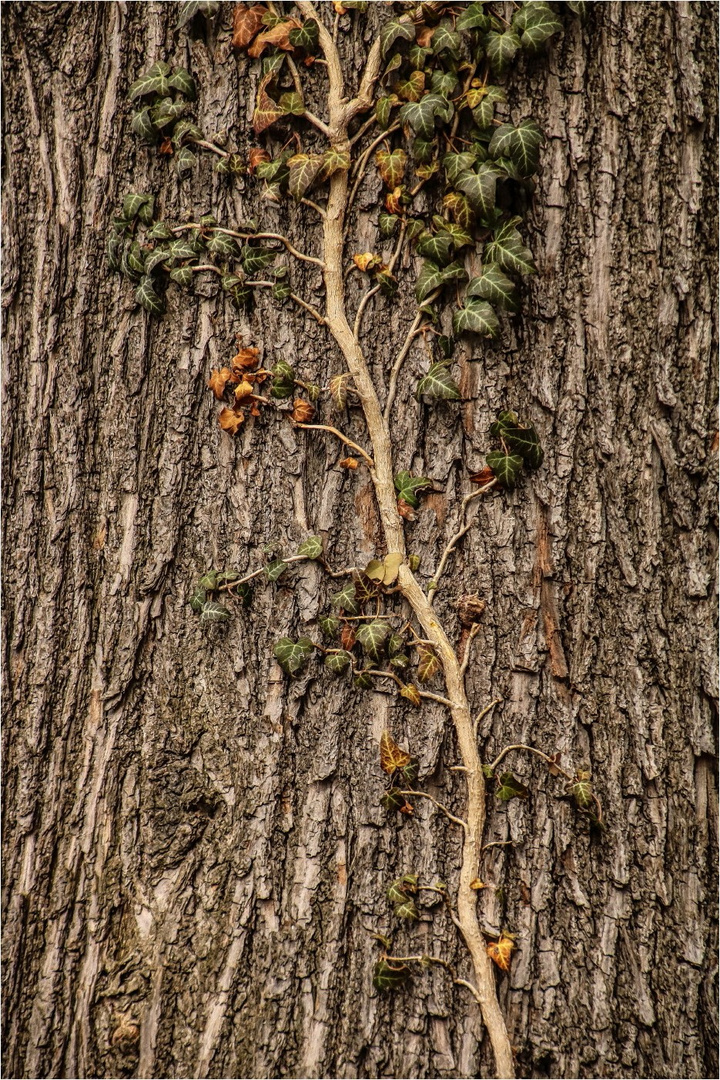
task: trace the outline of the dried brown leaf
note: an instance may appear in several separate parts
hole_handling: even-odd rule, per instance
[[[511,956],[512,952],[515,947],[515,943],[511,937],[501,934],[499,941],[489,943],[486,948],[487,954],[495,963],[496,965],[504,971],[510,971]]]
[[[294,47],[289,40],[290,31],[300,27],[300,23],[295,18],[288,18],[278,23],[268,30],[259,35],[248,50],[248,55],[254,58],[260,57],[266,47],[271,45],[284,51],[292,51]]]
[[[220,400],[223,398],[226,385],[228,381],[232,381],[232,371],[226,366],[219,370],[213,370],[207,385],[213,392],[216,399]]]
[[[307,401],[301,398],[296,398],[293,403],[294,407],[291,416],[292,420],[299,423],[304,423],[309,421],[313,418],[315,411],[314,407]]]
[[[232,47],[243,49],[247,47],[263,25],[262,20],[267,11],[264,4],[256,4],[251,7],[238,3],[234,9],[233,18],[233,28]]]
[[[380,764],[383,771],[388,774],[391,774],[397,770],[405,767],[412,761],[411,756],[400,748],[394,741],[386,728],[381,735],[380,744]]]
[[[218,421],[221,428],[232,434],[236,434],[239,428],[244,421],[244,414],[225,407],[221,411],[218,417]]]
[[[264,148],[254,147],[250,149],[248,156],[248,171],[253,176],[259,164],[270,161],[271,159],[270,155]]]
[[[340,467],[353,470],[357,469],[359,464],[358,460],[352,457],[348,457],[341,459],[338,463]]]

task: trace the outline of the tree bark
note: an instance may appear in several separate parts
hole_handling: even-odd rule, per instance
[[[231,4],[208,34],[175,30],[177,4],[4,3],[4,37],[4,761],[4,1075],[16,1077],[457,1077],[494,1075],[490,1047],[471,996],[435,967],[397,994],[381,998],[371,988],[375,933],[395,928],[385,888],[406,871],[457,886],[462,836],[426,799],[409,821],[382,811],[377,741],[385,725],[419,756],[425,788],[462,818],[464,785],[445,707],[346,689],[316,666],[290,686],[271,657],[276,639],[308,628],[336,587],[314,563],[292,569],[293,587],[264,585],[227,626],[202,630],[186,603],[191,584],[208,567],[254,570],[268,542],[289,554],[309,532],[323,534],[333,566],[362,565],[380,551],[381,526],[367,469],[338,469],[346,450],[331,436],[264,415],[233,438],[219,429],[207,377],[233,355],[235,335],[262,348],[265,365],[289,356],[302,377],[322,384],[343,370],[340,350],[308,314],[259,296],[253,312],[238,315],[212,281],[198,284],[195,296],[169,288],[167,316],[158,320],[135,306],[128,283],[106,269],[104,237],[128,189],[153,191],[167,220],[210,211],[229,226],[256,216],[316,255],[321,224],[311,211],[260,204],[254,184],[214,174],[206,156],[182,183],[166,160],[131,136],[127,86],[156,59],[183,64],[196,74],[204,131],[224,131],[241,154],[249,147],[257,66],[230,50]],[[475,590],[488,602],[467,675],[472,708],[503,698],[478,729],[484,762],[518,741],[591,769],[608,828],[595,837],[538,758],[515,752],[507,761],[532,794],[503,806],[489,796],[485,857],[477,910],[484,929],[518,934],[511,972],[497,979],[520,1077],[704,1077],[717,1075],[715,867],[717,854],[714,486],[716,482],[716,4],[592,4],[584,27],[570,18],[548,53],[522,63],[512,76],[512,119],[535,116],[548,138],[526,228],[539,271],[498,343],[457,347],[463,403],[426,407],[411,393],[429,358],[419,338],[402,369],[391,423],[396,467],[432,477],[436,489],[404,532],[425,584],[458,523],[459,504],[489,447],[488,427],[500,407],[515,408],[538,426],[546,463],[515,491],[474,501],[475,522],[456,550],[435,607],[452,640],[464,641],[455,602]],[[415,315],[410,272],[397,299],[370,301],[362,344],[382,401],[391,363]],[[405,950],[445,957],[467,978],[469,957],[443,912],[395,937]],[[346,256],[382,247],[376,229],[379,183],[372,169],[360,191]],[[339,20],[349,90],[367,54],[377,10]],[[304,265],[297,291],[316,306],[324,303],[321,271]],[[370,450],[359,410],[351,410],[345,432]],[[346,282],[353,313],[366,286],[353,274]]]

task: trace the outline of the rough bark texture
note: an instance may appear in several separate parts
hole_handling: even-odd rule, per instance
[[[338,350],[308,315],[260,300],[252,315],[239,316],[210,281],[195,296],[169,289],[169,313],[160,321],[135,308],[128,284],[106,270],[103,239],[126,190],[155,190],[167,219],[195,209],[234,223],[257,213],[312,251],[320,235],[311,213],[258,208],[256,189],[214,174],[206,158],[182,185],[164,160],[130,136],[127,85],[156,58],[184,62],[197,76],[205,131],[226,129],[241,152],[247,146],[256,72],[229,50],[230,4],[210,37],[173,33],[176,4],[4,4],[4,554],[4,1072],[12,1077],[488,1076],[493,1065],[474,1002],[438,968],[398,995],[380,999],[369,987],[375,948],[364,927],[385,932],[392,922],[384,888],[403,871],[457,882],[459,832],[424,801],[412,820],[389,819],[381,807],[377,739],[385,724],[419,753],[426,788],[462,814],[462,787],[451,728],[442,705],[415,708],[392,695],[351,693],[316,669],[291,687],[270,658],[276,638],[304,627],[325,607],[329,584],[315,564],[293,570],[294,588],[268,586],[226,627],[203,632],[185,604],[191,582],[210,565],[254,569],[268,540],[289,550],[310,531],[323,533],[335,566],[374,557],[380,529],[368,476],[336,467],[345,450],[324,433],[295,431],[275,417],[249,423],[235,440],[220,431],[206,378],[232,355],[235,333],[319,382],[342,369]],[[410,393],[428,358],[419,342],[402,370],[394,426],[397,466],[432,476],[438,489],[405,533],[427,576],[455,527],[468,469],[482,466],[491,417],[505,404],[533,417],[546,450],[545,466],[515,493],[481,500],[436,606],[454,638],[461,638],[453,600],[476,589],[489,602],[468,675],[472,705],[505,699],[479,729],[484,760],[516,740],[591,766],[608,829],[595,839],[539,761],[516,754],[510,764],[533,791],[528,802],[489,806],[488,840],[513,841],[486,854],[481,924],[518,933],[518,952],[499,989],[522,1076],[701,1077],[716,1075],[714,863],[716,850],[714,617],[715,349],[716,4],[597,4],[583,28],[571,18],[553,48],[513,75],[513,118],[535,115],[549,137],[527,231],[540,271],[499,343],[461,357],[463,404],[427,408]],[[364,346],[380,383],[415,313],[409,290],[397,302],[373,301]],[[467,957],[449,920],[440,914],[396,939],[396,945],[450,958],[467,974]],[[378,182],[372,174],[362,188],[353,252],[374,248]],[[361,65],[371,36],[346,15],[339,35],[350,72]],[[320,272],[292,270],[301,295],[322,304]],[[357,413],[347,433],[366,443]],[[352,305],[366,286],[350,278]]]

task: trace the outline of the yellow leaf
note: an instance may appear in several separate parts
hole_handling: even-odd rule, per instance
[[[221,410],[218,419],[220,427],[232,434],[236,434],[240,426],[244,421],[244,416],[242,412],[237,413],[226,407]]]
[[[513,939],[505,934],[501,934],[499,941],[489,943],[486,948],[487,954],[495,963],[499,967],[505,971],[509,971],[511,960],[511,954],[515,946]]]
[[[232,380],[232,371],[226,366],[219,370],[213,370],[207,385],[213,392],[216,399],[219,400],[223,399],[225,387],[228,381]]]
[[[472,889],[477,891],[482,889],[487,888],[487,885],[480,880],[480,879],[476,877],[470,883],[469,887]]]
[[[235,390],[235,401],[239,402],[253,393],[253,385],[245,379],[238,384]]]
[[[422,699],[418,690],[413,684],[406,684],[400,691],[400,696],[408,700],[417,707],[420,707]]]
[[[403,768],[409,764],[411,760],[411,756],[401,749],[394,741],[386,728],[382,734],[380,741],[380,761],[381,767],[386,774],[391,774],[398,769]]]
[[[398,552],[391,552],[384,558],[384,570],[383,585],[390,585],[397,579],[399,568],[403,561],[403,555]]]
[[[353,256],[353,260],[356,266],[363,272],[368,272],[381,266],[382,262],[381,258],[377,255],[369,252]]]

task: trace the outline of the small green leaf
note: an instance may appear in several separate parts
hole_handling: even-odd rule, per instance
[[[380,98],[376,105],[375,113],[378,124],[384,130],[390,127],[392,108],[400,103],[396,95],[392,94]]]
[[[184,138],[199,139],[203,139],[203,133],[194,122],[188,119],[181,119],[174,127],[172,135],[172,143],[175,148],[178,148]]]
[[[373,662],[377,662],[381,657],[384,643],[389,633],[389,628],[386,622],[377,620],[362,625],[357,632],[357,639],[363,648],[364,652]]]
[[[463,152],[459,153],[447,153],[442,160],[442,164],[446,171],[448,178],[453,185],[462,175],[472,169],[476,163],[476,159],[474,154],[469,152]]]
[[[501,34],[493,31],[488,33],[485,39],[485,48],[487,57],[495,74],[502,74],[506,71],[515,55],[521,46],[520,37],[514,29],[509,29]]]
[[[417,253],[423,257],[441,266],[445,265],[450,261],[453,247],[453,241],[451,236],[446,233],[435,234],[427,233],[417,242]]]
[[[151,227],[147,233],[147,240],[163,240],[172,239],[174,235],[168,225],[162,221],[158,221]]]
[[[373,985],[376,990],[383,992],[400,988],[411,978],[411,969],[402,963],[393,965],[382,959],[375,964],[373,972]]]
[[[501,801],[506,802],[513,798],[527,799],[530,791],[509,772],[501,774],[497,782],[498,786],[495,794]]]
[[[547,4],[542,3],[524,4],[513,18],[513,25],[522,31],[520,40],[522,47],[531,53],[537,52],[549,38],[562,29],[562,24]]]
[[[419,506],[419,500],[416,493],[424,488],[432,486],[432,481],[426,477],[415,477],[406,471],[401,471],[394,479],[394,484],[399,496],[405,500],[409,505],[415,509]]]
[[[157,128],[162,129],[171,125],[187,111],[187,102],[181,100],[177,101],[173,101],[171,97],[163,97],[151,110],[151,118],[153,123]]]
[[[394,18],[385,23],[380,32],[380,44],[383,57],[386,56],[390,48],[398,39],[408,41],[415,41],[415,26],[406,15],[404,18]]]
[[[352,665],[352,655],[344,650],[332,653],[326,656],[324,663],[327,668],[335,674],[342,675]]]
[[[302,116],[305,112],[305,105],[301,94],[296,91],[290,91],[282,94],[278,102],[278,107],[284,115]]]
[[[321,558],[323,553],[322,539],[318,536],[311,536],[302,542],[298,549],[297,554],[313,560]]]
[[[331,598],[332,607],[343,611],[349,615],[354,616],[360,613],[360,606],[355,595],[355,586],[353,582],[348,582],[342,589]]]
[[[513,413],[500,413],[498,421],[491,426],[491,434],[503,439],[511,449],[521,456],[528,466],[532,468],[538,468],[542,463],[544,455],[534,426],[517,424],[517,419]]]
[[[334,615],[328,614],[318,618],[318,623],[324,636],[330,639],[334,638],[341,625],[340,619]]]
[[[269,249],[248,246],[243,247],[242,256],[243,271],[249,277],[263,269],[275,260],[277,253]]]
[[[477,297],[499,306],[509,311],[517,311],[518,305],[514,294],[516,289],[515,283],[495,264],[490,264],[483,268],[480,275],[470,280],[466,292],[466,297],[469,299]]]
[[[582,769],[577,771],[575,780],[570,789],[577,806],[582,809],[586,809],[593,804],[593,796],[591,778],[590,772],[586,769]]]
[[[174,268],[170,273],[170,279],[176,283],[183,287],[187,287],[192,284],[194,276],[192,268],[188,266]]]
[[[153,196],[142,193],[129,192],[125,197],[123,201],[122,214],[123,218],[129,221],[135,218],[143,206],[151,201]]]
[[[432,40],[432,47],[433,53],[437,56],[444,52],[448,52],[453,58],[458,58],[461,40],[459,34],[452,29],[452,24],[449,20],[440,22],[433,33]]]
[[[410,657],[405,653],[400,652],[390,658],[390,665],[400,671],[406,670],[410,664]]]
[[[388,238],[392,236],[396,231],[400,219],[398,215],[388,213],[383,211],[379,216],[379,229],[382,236]]]
[[[389,657],[393,657],[400,653],[404,647],[405,643],[403,636],[396,632],[392,632],[389,637],[387,643],[387,652]]]
[[[131,126],[132,132],[152,144],[157,141],[159,134],[158,130],[152,122],[150,108],[145,108],[133,114]]]
[[[371,676],[362,670],[356,676],[353,681],[353,684],[356,689],[365,690],[373,690],[373,681]]]
[[[419,381],[416,397],[426,396],[434,400],[459,400],[461,395],[459,388],[449,373],[446,362],[439,362],[431,365],[429,372]]]
[[[303,636],[296,642],[287,637],[279,639],[274,648],[274,654],[284,672],[292,677],[298,675],[308,662],[314,650],[314,643],[309,639]]]
[[[414,900],[407,898],[402,903],[395,905],[394,912],[397,917],[409,922],[418,921],[420,916],[418,908]]]
[[[210,600],[206,600],[202,607],[200,614],[200,621],[205,624],[222,622],[230,618],[230,613],[224,606],[216,601]]]
[[[216,232],[207,244],[207,252],[214,254],[219,255],[225,258],[234,259],[240,257],[240,249],[235,239],[227,234]]]
[[[141,280],[135,294],[135,300],[151,313],[159,315],[164,312],[164,304],[162,299],[155,291],[153,281],[149,276],[145,276]]]
[[[300,47],[312,54],[315,50],[318,42],[319,32],[317,21],[310,19],[303,22],[301,26],[291,29],[289,33],[289,42],[295,47]]]
[[[288,567],[286,562],[279,558],[270,562],[265,568],[266,577],[269,582],[275,582],[284,574]]]
[[[202,588],[199,583],[194,588],[189,599],[189,603],[193,611],[200,614],[207,599],[207,594],[206,589]]]
[[[381,806],[388,811],[399,811],[407,805],[405,797],[401,795],[399,791],[395,788],[391,788],[389,791],[385,792],[380,801]]]
[[[196,94],[196,86],[193,78],[187,70],[182,68],[175,68],[168,79],[168,83],[171,88],[181,93],[190,100],[195,100]]]
[[[528,119],[516,127],[510,124],[503,124],[496,128],[488,147],[488,152],[492,158],[509,158],[515,165],[520,176],[528,177],[537,171],[539,163],[539,149],[545,140],[543,132],[534,120]]]
[[[491,765],[483,764],[482,769],[484,776],[488,779],[494,779],[495,773]]]
[[[500,327],[496,314],[488,302],[474,299],[470,299],[465,306],[453,314],[453,329],[457,335],[464,332],[477,333],[489,338],[494,338],[498,336]]]
[[[176,25],[176,29],[180,29],[198,14],[202,14],[208,19],[215,15],[219,9],[220,5],[218,0],[187,0],[180,4],[178,21]]]
[[[467,196],[474,210],[487,219],[495,208],[496,190],[497,180],[503,176],[502,172],[494,163],[486,162],[481,162],[477,172],[470,171],[463,174],[457,179],[455,186]]]
[[[492,451],[486,455],[487,463],[492,470],[501,485],[510,491],[516,486],[519,475],[522,469],[523,459],[519,455],[507,454],[501,451]]]
[[[417,675],[418,681],[422,684],[429,682],[441,669],[442,666],[439,659],[432,649],[424,646],[419,646],[418,651],[419,663],[418,661]]]
[[[456,30],[462,32],[467,32],[473,30],[484,32],[490,29],[492,22],[491,18],[483,12],[483,3],[471,3],[462,12],[456,22]]]
[[[156,248],[147,255],[145,262],[145,271],[148,275],[160,264],[167,261],[171,258],[170,252],[165,249],[160,248]]]
[[[480,129],[490,128],[493,123],[495,112],[495,105],[498,103],[505,103],[507,100],[505,92],[502,87],[494,86],[488,86],[483,89],[482,96],[472,110],[473,119]]]
[[[525,246],[515,224],[518,219],[512,219],[495,230],[492,241],[486,245],[483,256],[486,263],[496,263],[503,269],[512,273],[523,274],[535,273],[535,267],[531,252]]]
[[[195,247],[186,239],[180,238],[172,242],[169,246],[169,251],[172,259],[179,260],[196,259],[198,256]]]
[[[197,159],[196,155],[186,146],[182,146],[176,154],[174,163],[177,174],[181,177],[192,170],[196,163]]]

